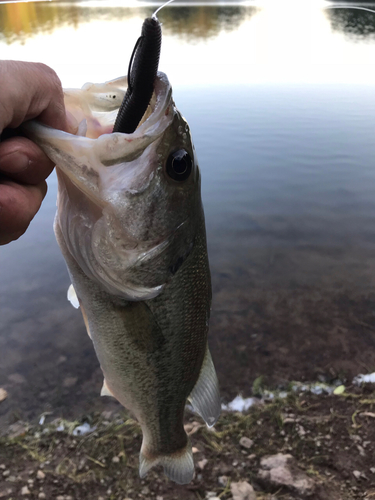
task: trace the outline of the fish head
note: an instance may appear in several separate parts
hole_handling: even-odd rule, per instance
[[[200,175],[197,159],[190,132],[189,125],[177,109],[165,81],[160,74],[155,86],[155,92],[148,111],[134,134],[112,134],[108,137],[102,137],[103,140],[113,142],[113,150],[116,150],[117,140],[122,141],[126,135],[131,142],[136,142],[132,146],[132,151],[127,158],[116,158],[111,155],[105,155],[101,160],[107,167],[101,170],[101,198],[108,203],[122,228],[139,246],[146,245],[150,242],[162,242],[176,231],[182,225],[187,226],[188,219],[192,219],[196,210],[200,208]],[[145,137],[150,143],[145,146]]]
[[[126,88],[126,79],[122,78],[103,84],[86,84],[82,89],[65,91],[66,107],[80,122],[78,136],[55,130],[34,122],[29,125],[28,133],[56,164],[59,178],[58,209],[56,221],[60,227],[69,251],[86,275],[103,285],[106,291],[133,300],[142,300],[156,296],[185,260],[193,247],[195,235],[201,226],[202,212],[199,167],[188,124],[177,109],[172,97],[172,91],[166,75],[158,73],[152,98],[147,110],[138,127],[132,134],[109,133],[116,117],[114,105]]]

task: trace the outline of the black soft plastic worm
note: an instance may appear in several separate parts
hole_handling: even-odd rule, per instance
[[[160,24],[156,17],[145,19],[142,28],[142,33],[135,46],[130,60],[128,74],[128,88],[118,113],[113,130],[113,132],[130,133],[134,132],[142,118],[150,102],[154,88],[154,83],[157,73],[160,55],[162,33]]]

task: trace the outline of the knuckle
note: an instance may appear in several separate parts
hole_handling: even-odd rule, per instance
[[[52,68],[47,65],[43,63],[34,63],[38,66],[38,71],[44,75],[45,83],[47,83],[50,88],[55,96],[63,96],[63,91],[61,81],[56,72]]]

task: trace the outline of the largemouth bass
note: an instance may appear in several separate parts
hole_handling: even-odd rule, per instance
[[[88,332],[91,338],[104,375],[102,394],[113,396],[134,414],[142,428],[143,440],[140,455],[140,477],[155,465],[160,464],[169,478],[180,484],[189,483],[195,473],[191,447],[183,426],[184,410],[187,400],[210,427],[215,424],[220,412],[220,399],[217,378],[207,343],[211,298],[210,275],[206,244],[205,224],[201,196],[199,168],[188,125],[174,104],[171,87],[165,74],[158,72],[151,101],[138,128],[131,134],[111,133],[121,101],[127,89],[127,77],[100,84],[87,84],[81,89],[64,91],[66,108],[81,122],[76,136],[31,121],[27,126],[28,134],[57,165],[58,187],[57,213],[54,226],[57,240],[63,254]]]

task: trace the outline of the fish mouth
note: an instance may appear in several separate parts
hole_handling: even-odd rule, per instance
[[[51,129],[49,129],[49,144],[55,143],[57,149],[69,151],[75,164],[83,157],[87,158],[87,166],[91,174],[91,178],[98,177],[97,186],[91,186],[88,193],[86,180],[65,168],[67,162],[58,161],[59,167],[77,187],[92,199],[103,203],[103,192],[112,192],[119,188],[118,180],[121,179],[121,188],[133,192],[140,192],[146,187],[153,174],[157,157],[156,149],[160,139],[173,121],[176,112],[172,98],[172,89],[165,73],[158,72],[154,84],[154,91],[149,104],[135,131],[129,134],[112,131],[119,108],[113,109],[113,95],[117,98],[126,91],[128,78],[124,77],[101,84],[85,84],[81,90],[65,90],[66,109],[80,122],[79,129],[80,136],[57,131],[58,139],[51,141]],[[103,110],[107,98],[107,109]],[[96,194],[97,188],[102,192]]]
[[[73,116],[79,125],[77,135],[91,139],[96,139],[104,135],[111,134],[123,99],[128,88],[128,77],[121,77],[101,84],[87,83],[80,89],[64,89],[64,95],[65,107]],[[129,133],[121,132],[113,132],[113,135],[120,134],[135,139],[141,134],[146,132],[149,128],[153,128],[156,122],[161,119],[164,114],[168,115],[168,107],[170,103],[172,90],[167,77],[164,73],[158,72],[154,82],[154,89],[149,103],[135,130]],[[147,120],[147,126],[143,126]]]
[[[109,166],[125,162],[129,162],[135,159],[141,155],[145,148],[162,136],[165,131],[172,122],[174,114],[174,104],[172,98],[172,90],[167,77],[164,73],[158,72],[157,76],[154,83],[154,91],[149,104],[135,131],[131,133],[124,133],[118,132],[108,133],[107,128],[102,128],[102,133],[97,138],[97,148],[102,150],[99,155],[103,165]],[[115,113],[111,112],[113,121],[109,126],[113,126],[114,120],[114,115],[119,110],[115,110]]]

